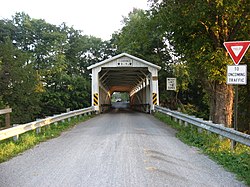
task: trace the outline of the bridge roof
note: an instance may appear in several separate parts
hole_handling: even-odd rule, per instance
[[[152,63],[139,58],[126,53],[122,53],[120,54],[115,56],[100,62],[92,65],[87,68],[88,70],[93,69],[97,67],[104,66],[104,67],[108,64],[116,60],[121,58],[126,57],[137,62],[137,64],[138,65],[138,63],[140,63],[145,67],[151,67],[156,69],[159,70],[161,69],[161,67],[156,65]],[[109,66],[112,67],[117,67],[115,66]],[[133,66],[133,65],[131,66],[132,68]],[[139,66],[137,66],[135,65],[137,67]]]
[[[98,63],[92,65],[88,67],[89,70],[92,69],[92,76],[94,77],[98,76],[99,81],[98,82],[106,91],[112,93],[116,91],[125,92],[131,92],[144,82],[145,82],[146,78],[150,76],[150,72],[158,72],[161,68],[161,67],[149,62],[126,53],[123,53],[118,55]],[[97,81],[92,82],[92,87],[96,85]],[[153,77],[156,78],[158,77]]]

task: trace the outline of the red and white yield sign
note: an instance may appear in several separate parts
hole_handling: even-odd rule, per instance
[[[232,41],[230,42],[224,42],[224,45],[228,52],[235,64],[236,65],[238,65],[242,58],[246,52],[250,44],[250,41]]]

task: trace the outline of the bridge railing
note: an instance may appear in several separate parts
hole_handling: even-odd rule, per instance
[[[10,114],[12,111],[12,109],[8,107],[4,109],[0,109],[0,115],[5,115],[5,128],[9,128],[10,126]],[[1,124],[0,127],[1,129]]]
[[[100,108],[100,112],[103,113],[107,111],[110,111],[112,105],[110,104],[101,104]]]
[[[48,117],[44,119],[40,119],[36,121],[27,123],[25,124],[15,124],[14,127],[0,131],[0,141],[9,138],[14,137],[14,140],[17,140],[19,135],[29,131],[37,129],[39,131],[40,128],[44,126],[45,126],[62,121],[66,119],[70,119],[70,118],[85,114],[89,114],[93,112],[94,112],[94,107],[88,107],[90,108],[86,108],[72,111],[49,117]]]
[[[161,112],[162,113],[170,117],[175,119],[176,121],[179,120],[179,123],[186,125],[190,124],[195,126],[201,129],[204,129],[211,132],[215,133],[219,135],[227,138],[234,141],[245,145],[250,146],[250,135],[242,133],[231,128],[224,127],[223,125],[219,124],[215,124],[209,121],[204,121],[206,120],[201,119],[185,114],[165,108],[159,106],[155,106],[155,111]]]
[[[137,111],[143,112],[146,113],[150,113],[150,104],[132,104],[134,105],[130,105],[131,109]]]

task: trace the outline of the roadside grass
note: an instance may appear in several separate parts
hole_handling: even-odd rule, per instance
[[[41,132],[37,134],[36,130],[30,131],[20,135],[19,139],[16,142],[11,138],[1,141],[0,142],[0,163],[4,162],[23,152],[28,149],[32,148],[36,145],[47,140],[60,136],[62,132],[68,130],[81,122],[83,122],[93,117],[93,115],[88,115],[90,116],[84,116],[72,119],[70,120],[72,121],[59,122],[57,125],[53,124],[41,128]]]
[[[177,130],[176,136],[182,141],[187,144],[193,146],[200,148],[203,152],[205,154],[209,155],[209,157],[221,165],[227,170],[236,174],[236,175],[239,180],[244,181],[248,185],[250,185],[250,147],[241,144],[237,144],[234,150],[231,149],[231,144],[229,140],[221,137],[213,133],[207,132],[206,131],[198,132],[198,129],[194,126],[190,125],[186,127],[174,121],[169,117],[161,113],[157,112],[154,115],[154,116],[165,123],[169,125]]]

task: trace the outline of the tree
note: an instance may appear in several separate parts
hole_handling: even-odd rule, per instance
[[[150,13],[143,10],[138,9],[134,9],[128,16],[123,19],[124,25],[120,32],[113,34],[112,42],[116,45],[117,49],[117,53],[126,52],[130,54],[146,60],[158,65],[162,67],[162,69],[159,73],[159,87],[161,102],[167,99],[166,87],[165,81],[166,83],[166,77],[172,75],[172,71],[171,64],[173,63],[166,41],[164,40],[163,33],[157,20],[152,17]]]
[[[154,5],[153,9],[165,31],[167,37],[171,44],[182,59],[182,60],[186,62],[194,79],[202,80],[203,87],[207,92],[210,97],[210,118],[216,123],[224,124],[230,128],[232,124],[233,89],[232,86],[226,85],[225,81],[226,69],[226,65],[231,63],[231,62],[223,46],[223,42],[231,40],[242,40],[247,39],[249,31],[248,21],[249,17],[249,7],[246,0],[211,1],[195,0],[188,1],[186,0],[167,0]]]
[[[90,102],[90,95],[89,76],[87,70],[87,66],[92,60],[97,58],[94,53],[99,49],[97,46],[103,42],[101,40],[93,37],[89,37],[81,34],[81,31],[76,30],[67,26],[64,23],[58,26],[47,23],[43,20],[30,18],[26,13],[17,13],[13,18],[13,24],[18,34],[12,36],[16,46],[30,55],[33,69],[37,71],[39,78],[39,88],[42,92],[41,97],[41,101],[42,112],[39,117],[41,117],[57,113],[64,112],[67,108],[76,109],[88,106]]]
[[[29,60],[29,56],[18,49],[13,45],[10,39],[5,39],[7,40],[0,43],[0,62],[1,66],[0,71],[0,86],[1,88],[0,93],[0,97],[5,106],[8,105],[13,108],[12,119],[12,123],[22,123],[27,122],[34,119],[36,115],[40,112],[39,101],[39,94],[36,90],[37,83],[38,81],[36,72],[33,70]]]

